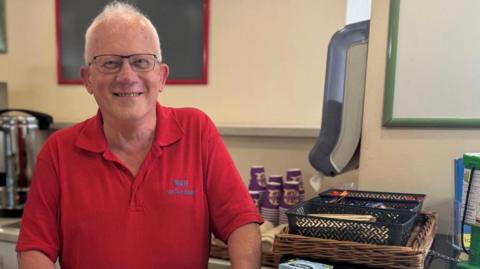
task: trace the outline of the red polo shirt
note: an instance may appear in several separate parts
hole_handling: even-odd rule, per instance
[[[220,239],[226,240],[232,231],[244,224],[262,221],[216,129],[208,116],[198,110],[189,108],[177,109],[163,107],[157,104],[157,124],[154,142],[137,175],[133,176],[126,167],[108,148],[103,131],[101,114],[74,126],[53,133],[46,142],[38,157],[32,184],[22,222],[17,251],[36,250],[43,251],[53,262],[59,257],[62,268],[73,269],[113,268],[117,269],[152,268],[207,268],[211,230]]]

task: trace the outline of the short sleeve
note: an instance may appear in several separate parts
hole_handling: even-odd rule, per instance
[[[212,230],[216,237],[226,242],[233,231],[243,225],[250,223],[257,223],[261,224],[263,221],[249,194],[245,184],[242,180],[240,175],[223,141],[215,127],[209,120],[206,130],[208,134],[205,136],[206,142],[206,156],[205,160],[207,185],[207,194],[210,213],[210,218]]]

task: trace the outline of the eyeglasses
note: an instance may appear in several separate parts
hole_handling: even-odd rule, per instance
[[[92,60],[88,65],[94,65],[99,72],[104,73],[116,73],[120,71],[123,65],[124,59],[128,59],[128,63],[135,72],[148,72],[154,69],[155,65],[157,61],[157,56],[153,54],[133,54],[131,55],[100,55],[94,56]]]

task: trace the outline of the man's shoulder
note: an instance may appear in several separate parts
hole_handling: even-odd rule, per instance
[[[165,108],[169,111],[168,113],[180,127],[185,133],[208,133],[212,132],[217,133],[215,125],[208,115],[200,109],[191,107],[184,107],[182,108]]]
[[[197,108],[191,107],[185,107],[177,108],[167,107],[167,109],[171,111],[173,115],[174,115],[177,117],[202,117],[200,118],[206,117],[208,118],[207,114],[201,110]]]
[[[198,123],[203,124],[212,122],[210,118],[206,113],[201,110],[197,108],[190,107],[174,108],[168,107],[165,109],[169,110],[172,117],[176,119],[179,123],[187,124],[192,123]]]

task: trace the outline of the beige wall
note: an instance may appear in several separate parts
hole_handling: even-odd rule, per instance
[[[172,106],[194,106],[206,111],[217,124],[236,124],[260,126],[279,125],[294,125],[320,127],[327,48],[330,37],[345,23],[346,1],[314,0],[211,0],[210,28],[209,85],[169,85],[160,97],[161,103]],[[0,54],[0,81],[8,81],[10,107],[29,108],[52,114],[56,122],[77,122],[95,113],[97,105],[81,86],[58,85],[56,69],[57,53],[55,31],[55,0],[6,0],[8,54]],[[314,138],[230,137],[224,139],[244,179],[248,179],[249,167],[255,164],[263,164],[269,173],[285,173],[286,168],[300,167],[307,178],[315,174],[307,159],[308,153],[314,143]],[[356,172],[342,177],[347,181],[356,180]],[[335,184],[343,180],[327,179],[327,184]],[[315,193],[309,187],[306,192],[310,198]]]
[[[173,106],[194,106],[205,110],[217,124],[232,123],[263,125],[280,124],[310,126],[318,126],[320,122],[327,48],[329,39],[336,30],[343,26],[346,10],[345,1],[311,0],[266,0],[262,1],[248,0],[211,0],[209,72],[209,84],[204,86],[170,85],[160,97],[162,103]],[[77,122],[95,113],[96,106],[92,98],[79,86],[58,85],[56,70],[57,53],[55,31],[55,0],[6,0],[8,53],[0,56],[0,81],[7,81],[9,89],[9,102],[12,107],[31,108],[52,114],[57,122]]]
[[[445,233],[451,226],[451,208],[453,189],[452,181],[453,173],[453,159],[467,152],[480,151],[479,141],[480,133],[479,129],[405,128],[384,128],[381,123],[383,110],[383,103],[388,24],[388,1],[380,0],[374,0],[372,4],[372,13],[369,46],[369,52],[362,140],[362,152],[360,164],[359,183],[360,188],[393,191],[427,193],[425,208],[439,212],[440,222],[440,230]]]

